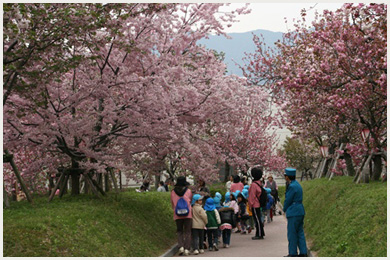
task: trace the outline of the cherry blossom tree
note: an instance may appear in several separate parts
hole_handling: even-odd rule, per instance
[[[335,12],[325,10],[322,15],[316,13],[316,20],[309,25],[305,23],[306,10],[302,10],[302,19],[293,24],[296,29],[284,35],[283,42],[276,43],[276,49],[272,50],[266,48],[259,37],[254,38],[258,50],[252,55],[248,55],[248,65],[246,69],[246,75],[252,82],[268,89],[285,114],[285,124],[295,132],[300,134],[304,138],[316,139],[319,145],[327,144],[333,147],[333,151],[343,143],[348,144],[343,151],[345,160],[349,161],[348,165],[360,158],[353,159],[349,156],[367,153],[373,153],[373,159],[375,163],[373,179],[378,179],[382,169],[382,161],[381,157],[385,158],[387,139],[386,87],[387,83],[387,15],[387,4],[345,4]],[[365,128],[370,129],[370,138],[363,150],[361,144],[360,131]],[[359,153],[352,151],[352,147],[359,149]]]
[[[72,194],[79,194],[80,176],[91,184],[97,184],[93,176],[116,168],[128,173],[129,177],[136,178],[139,171],[146,171],[152,174],[158,174],[168,160],[176,160],[184,172],[210,180],[217,178],[217,162],[224,159],[217,144],[224,135],[224,131],[249,136],[260,144],[246,154],[237,153],[234,158],[241,163],[253,162],[261,155],[260,148],[271,152],[272,138],[267,138],[265,131],[271,125],[271,121],[263,116],[255,117],[262,105],[253,104],[245,95],[250,95],[244,82],[235,77],[225,76],[225,65],[214,52],[196,44],[198,40],[211,33],[224,34],[222,22],[233,23],[235,14],[247,12],[245,7],[236,11],[223,14],[217,12],[222,4],[153,4],[63,5],[25,4],[7,6],[8,27],[17,29],[5,33],[4,43],[8,67],[4,73],[4,147],[16,155],[20,155],[19,160],[28,162],[23,153],[36,152],[31,164],[23,164],[24,176],[29,178],[38,172],[54,175],[60,167],[65,169],[60,180],[72,178]],[[26,37],[23,43],[17,38],[23,35],[34,35],[34,30],[42,37]],[[262,163],[271,165],[275,157],[262,157]],[[65,19],[68,23],[59,23],[52,11]],[[45,29],[39,18],[41,14],[44,23],[49,23],[54,28]],[[14,59],[25,61],[16,67],[11,65]],[[41,46],[43,38],[50,38],[48,46]],[[245,129],[240,128],[242,121],[247,116]],[[19,11],[23,18],[12,18]],[[261,94],[257,92],[256,97],[262,98]],[[103,195],[103,190],[95,185]],[[248,119],[255,120],[252,125]],[[25,51],[31,46],[30,53]]]

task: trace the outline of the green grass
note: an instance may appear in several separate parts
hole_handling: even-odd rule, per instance
[[[60,199],[56,198],[48,204],[46,197],[34,198],[34,204],[32,205],[25,201],[11,204],[11,209],[3,209],[3,256],[13,256],[24,257],[28,256],[43,257],[68,257],[73,256],[82,257],[105,256],[110,257],[119,256],[123,257],[154,256],[159,256],[172,246],[176,241],[176,230],[171,207],[169,193],[150,192],[146,193],[137,193],[129,190],[118,195],[112,194],[103,199],[98,199],[90,195],[82,195],[74,197],[68,195]]]
[[[304,199],[303,201],[306,213],[304,227],[306,235],[312,242],[311,250],[316,251],[319,257],[368,257],[372,256],[381,257],[386,257],[387,253],[387,183],[376,182],[372,182],[368,184],[354,184],[351,177],[338,177],[330,181],[326,179],[318,179],[301,183],[304,191]],[[279,193],[281,197],[284,197],[284,191]]]

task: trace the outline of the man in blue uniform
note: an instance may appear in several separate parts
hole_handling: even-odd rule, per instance
[[[285,212],[288,222],[287,229],[287,233],[289,244],[288,248],[289,252],[288,256],[307,256],[307,249],[305,237],[303,229],[303,224],[305,212],[302,202],[303,198],[303,193],[301,185],[295,180],[296,174],[296,169],[292,168],[285,168],[285,178],[288,184],[289,184],[286,191],[284,206],[283,211]],[[300,254],[298,255],[297,250],[298,246]]]

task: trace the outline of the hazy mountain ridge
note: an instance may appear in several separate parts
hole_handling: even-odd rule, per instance
[[[227,70],[229,75],[234,74],[242,76],[242,72],[239,68],[235,63],[235,62],[241,65],[245,64],[242,60],[246,53],[254,53],[255,49],[255,45],[253,41],[253,34],[258,35],[258,36],[263,35],[265,42],[267,46],[272,47],[277,40],[282,39],[283,32],[274,32],[260,29],[258,30],[242,33],[231,33],[227,34],[232,38],[230,40],[223,36],[210,35],[208,39],[201,39],[198,43],[206,46],[207,48],[214,49],[219,52],[225,52],[225,62],[227,65]]]

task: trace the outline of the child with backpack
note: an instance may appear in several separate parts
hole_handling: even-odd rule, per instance
[[[256,167],[251,169],[251,174],[253,178],[253,181],[249,189],[248,202],[249,206],[252,208],[252,212],[254,219],[256,229],[256,233],[254,237],[252,237],[252,240],[255,240],[264,239],[264,235],[265,236],[263,223],[261,220],[261,208],[260,198],[262,193],[265,194],[262,191],[262,184],[260,180],[262,176],[263,173],[261,168]]]
[[[216,210],[213,198],[208,198],[206,201],[204,208],[206,212],[207,216],[208,222],[206,226],[207,230],[208,241],[209,247],[209,251],[213,251],[213,249],[218,252],[218,228],[221,223],[219,212]]]
[[[233,208],[229,207],[224,207],[219,210],[219,212],[221,221],[220,230],[222,230],[222,234],[223,248],[229,248],[232,228],[235,227],[234,210]]]
[[[192,242],[193,254],[197,255],[200,253],[204,253],[203,245],[204,241],[204,231],[208,220],[207,215],[204,209],[202,208],[203,198],[204,197],[199,194],[195,194],[192,199],[192,206],[193,204],[192,213]]]
[[[191,202],[192,194],[191,190],[186,187],[190,184],[186,180],[186,176],[179,176],[176,183],[174,188],[171,193],[171,204],[174,211],[174,219],[176,223],[177,229],[177,235],[179,251],[179,255],[183,255],[188,256],[191,245],[191,235],[192,217],[192,213]]]
[[[247,225],[246,223],[249,217],[249,214],[246,209],[246,207],[247,209],[246,200],[241,192],[239,195],[238,193],[237,199],[239,208],[238,219],[240,220],[241,234],[246,234],[246,229]]]

